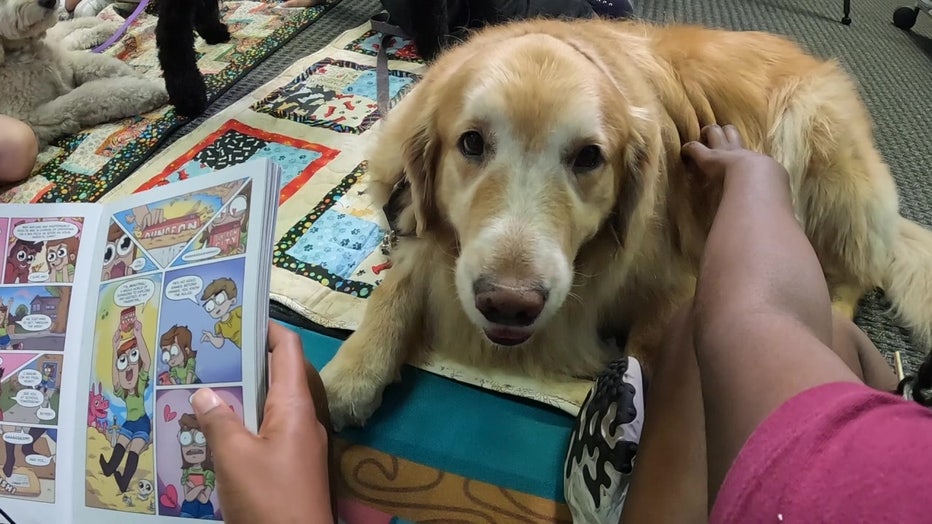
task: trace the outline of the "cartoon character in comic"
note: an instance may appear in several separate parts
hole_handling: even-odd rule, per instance
[[[107,243],[105,248],[102,277],[104,280],[133,275],[134,271],[131,265],[137,256],[136,247],[131,238],[116,222],[110,224],[108,232]]]
[[[22,344],[13,344],[12,340],[10,335],[13,333],[13,325],[10,324],[9,317],[13,307],[14,300],[11,296],[6,304],[0,302],[0,350],[18,349],[22,347]]]
[[[36,389],[41,391],[43,394],[44,402],[43,407],[49,407],[50,397],[54,394],[56,387],[56,382],[55,377],[56,371],[56,367],[50,363],[47,363],[42,366],[41,380]]]
[[[204,330],[201,341],[210,343],[216,348],[221,348],[225,339],[231,341],[237,348],[241,348],[242,314],[242,307],[236,307],[237,288],[235,282],[228,278],[218,278],[210,283],[204,290],[201,299],[207,312],[216,321],[214,333]]]
[[[180,431],[178,436],[182,458],[181,484],[184,498],[180,511],[180,517],[203,519],[214,519],[214,509],[210,497],[215,487],[216,478],[213,464],[211,451],[206,439],[194,414],[186,413],[179,418]]]
[[[79,245],[79,238],[77,236],[55,241],[48,241],[46,244],[46,259],[49,269],[49,281],[57,283],[68,283],[73,282],[76,259]]]
[[[104,396],[102,392],[102,384],[98,382],[96,392],[92,384],[89,394],[87,421],[88,427],[97,429],[102,434],[106,435],[109,427],[108,411],[109,409],[109,402]]]
[[[8,284],[17,283],[28,283],[28,279],[31,267],[42,250],[44,246],[44,242],[40,241],[36,242],[29,241],[17,238],[10,249],[6,264],[6,270],[4,276],[4,283]]]
[[[192,332],[185,326],[174,325],[160,337],[161,357],[162,362],[169,366],[168,375],[163,383],[172,384],[190,384],[201,383],[196,374],[196,353],[192,348]]]
[[[109,459],[99,456],[99,463],[104,476],[114,476],[121,493],[125,493],[137,468],[140,454],[150,442],[152,426],[151,421],[145,409],[144,396],[149,383],[149,372],[151,364],[150,354],[143,337],[141,322],[135,320],[132,338],[123,340],[119,328],[115,333],[113,339],[114,355],[112,373],[114,388],[114,395],[126,403],[126,421],[120,428],[117,442]],[[126,463],[122,473],[117,470],[125,454]]]
[[[137,482],[136,499],[141,503],[148,503],[149,512],[155,513],[155,497],[153,497],[154,489],[152,482],[146,479],[142,479]],[[123,494],[123,503],[132,508],[136,505],[134,499],[128,494]]]

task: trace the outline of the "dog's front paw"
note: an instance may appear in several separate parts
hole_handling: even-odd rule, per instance
[[[338,431],[348,426],[362,426],[381,404],[382,394],[384,387],[371,373],[367,373],[367,365],[356,366],[341,359],[339,353],[324,367],[320,374],[326,390],[331,419],[334,430]]]
[[[207,44],[213,45],[223,43],[230,41],[231,37],[228,27],[225,24],[219,23],[215,25],[205,26],[201,26],[197,28],[198,34],[204,39]]]

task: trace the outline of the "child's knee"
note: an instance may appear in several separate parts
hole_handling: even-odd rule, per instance
[[[38,140],[29,125],[16,119],[0,115],[0,160],[0,184],[7,184],[21,181],[28,177],[35,165],[38,153]]]

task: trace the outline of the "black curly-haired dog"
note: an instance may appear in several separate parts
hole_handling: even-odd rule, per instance
[[[230,41],[230,34],[226,25],[221,21],[219,0],[158,0],[158,20],[156,28],[156,41],[158,49],[158,57],[171,102],[178,113],[186,117],[193,117],[202,113],[207,107],[207,93],[205,81],[197,65],[197,56],[195,50],[195,32],[209,44],[223,43]]]

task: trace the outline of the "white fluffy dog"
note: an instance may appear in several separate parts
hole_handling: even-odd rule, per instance
[[[118,59],[85,51],[71,50],[76,47],[74,38],[68,39],[61,30],[45,39],[46,34],[58,21],[57,0],[0,0],[0,113],[25,121],[34,129],[42,147],[62,136],[73,134],[87,127],[151,111],[167,103],[168,97],[163,82],[144,78]],[[74,26],[75,31],[84,35],[94,28]]]

